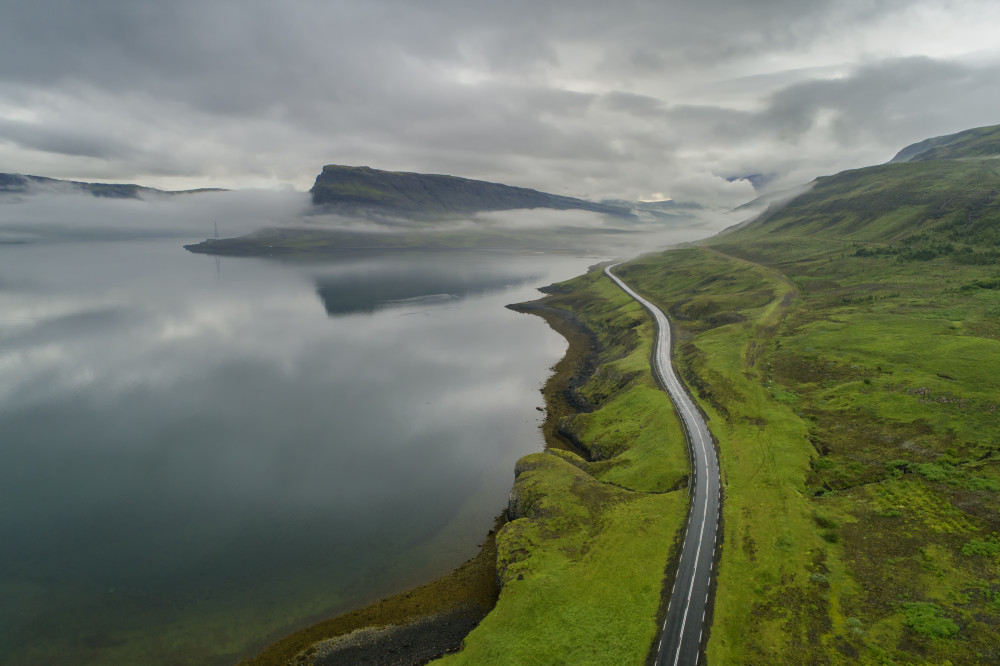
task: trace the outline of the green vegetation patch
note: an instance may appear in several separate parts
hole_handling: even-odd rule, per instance
[[[598,270],[553,287],[545,303],[569,312],[593,332],[599,349],[595,372],[575,392],[589,407],[582,412],[564,417],[559,424],[559,431],[575,445],[580,456],[577,464],[600,481],[643,492],[665,492],[679,488],[687,477],[688,458],[684,434],[671,402],[653,378],[650,367],[654,326],[645,311]]]
[[[976,556],[995,557],[1000,554],[1000,539],[994,538],[987,541],[972,540],[962,546],[961,551],[963,555],[970,556]]]
[[[932,637],[945,638],[955,636],[960,632],[957,624],[942,614],[942,610],[937,604],[926,602],[912,602],[902,604],[905,619],[904,624],[919,634]]]
[[[657,615],[665,569],[685,514],[687,499],[683,493],[651,494],[630,492],[599,481],[557,455],[540,452],[522,460],[513,493],[512,509],[525,515],[507,524],[499,534],[498,572],[503,586],[497,608],[467,637],[463,651],[440,661],[445,664],[642,664],[658,633]]]

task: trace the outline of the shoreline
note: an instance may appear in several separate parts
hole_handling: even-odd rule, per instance
[[[506,513],[500,513],[477,554],[450,573],[424,584],[320,621],[283,637],[267,646],[257,654],[239,661],[239,666],[315,665],[330,666],[342,664],[420,664],[456,650],[464,638],[495,605],[498,594],[495,571],[497,531],[506,523]],[[358,649],[365,650],[363,662],[358,660]]]
[[[475,556],[450,573],[416,587],[318,622],[287,635],[268,645],[254,656],[241,659],[238,666],[338,666],[352,664],[423,664],[460,649],[465,638],[495,606],[499,595],[496,560],[496,534],[507,521],[507,513],[504,507]],[[538,316],[567,341],[567,349],[562,358],[551,367],[552,373],[542,386],[546,415],[541,427],[544,449],[560,449],[581,453],[560,431],[559,422],[567,415],[589,411],[590,407],[575,396],[575,389],[584,383],[594,371],[598,339],[572,313],[545,305],[551,291],[543,287],[543,297],[538,300],[508,305],[508,310]]]

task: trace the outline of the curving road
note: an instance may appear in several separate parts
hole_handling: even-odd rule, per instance
[[[605,268],[605,274],[647,310],[654,317],[656,332],[652,365],[655,374],[673,402],[686,431],[692,463],[691,506],[678,569],[655,661],[657,666],[688,666],[698,664],[706,611],[709,603],[720,512],[720,468],[711,437],[704,420],[687,392],[674,373],[671,362],[670,326],[666,316],[661,310],[633,290],[612,272],[616,264]]]

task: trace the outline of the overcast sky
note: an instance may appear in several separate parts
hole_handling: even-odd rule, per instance
[[[461,175],[585,197],[700,199],[728,206],[754,197],[750,183],[726,179],[758,173],[772,177],[776,188],[847,168],[886,161],[907,143],[972,127],[1000,123],[1000,4],[994,0],[690,0],[572,0],[283,0],[0,0],[0,170],[79,180],[131,182],[171,189],[206,186],[308,189],[324,163]]]

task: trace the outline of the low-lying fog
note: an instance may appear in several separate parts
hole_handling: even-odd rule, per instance
[[[0,242],[73,241],[174,237],[188,239],[202,239],[214,236],[217,228],[220,237],[239,236],[264,227],[291,223],[306,212],[311,204],[308,193],[287,191],[230,191],[167,195],[150,195],[142,199],[125,199],[96,197],[87,193],[37,189],[29,194],[0,194]]]
[[[554,231],[587,234],[586,249],[620,254],[637,253],[668,245],[696,240],[748,219],[758,210],[719,211],[691,208],[660,218],[640,212],[635,219],[617,218],[587,211],[538,209],[486,212],[455,219],[416,222],[386,217],[368,219],[321,213],[313,209],[308,192],[255,190],[165,195],[150,194],[138,199],[98,198],[87,193],[38,188],[28,194],[0,194],[0,243],[18,243],[176,238],[187,244],[213,237],[230,238],[269,228],[326,229],[385,234],[407,231],[472,231],[477,229],[514,232]]]

